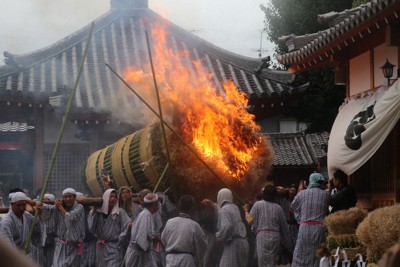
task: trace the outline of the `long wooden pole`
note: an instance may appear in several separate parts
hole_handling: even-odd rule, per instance
[[[245,203],[235,192],[235,191],[230,188],[219,176],[201,157],[194,148],[190,145],[181,137],[179,133],[178,133],[164,120],[160,121],[173,133],[177,136],[180,141],[189,149],[212,174],[227,188],[231,190],[233,194],[238,200],[244,204]],[[158,118],[160,118],[159,114],[147,103],[145,99],[143,99],[125,80],[107,63],[104,64],[119,78],[121,82],[135,94]]]
[[[39,201],[42,201],[48,186],[52,172],[52,171],[61,142],[63,136],[67,121],[68,117],[72,104],[74,98],[78,87],[85,60],[87,55],[88,48],[91,41],[92,36],[94,27],[94,23],[92,23],[84,52],[80,65],[78,74],[75,81],[74,87],[71,93],[63,118],[61,126],[57,140],[54,148],[49,166],[44,183],[42,189],[39,199]],[[29,246],[35,224],[37,223],[38,211],[36,209],[34,218],[29,233],[27,240],[25,241],[24,248],[25,254]]]

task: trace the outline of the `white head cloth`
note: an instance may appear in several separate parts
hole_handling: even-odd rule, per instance
[[[79,198],[84,196],[83,193],[80,192],[76,192],[76,197]]]
[[[111,193],[114,192],[116,193],[116,190],[111,188],[112,189],[108,189],[104,192],[102,197],[103,201],[102,207],[99,209],[97,211],[107,215],[108,213],[109,205],[109,201]],[[113,219],[115,219],[116,215],[119,214],[119,204],[118,197],[117,195],[117,200],[111,212]]]
[[[45,196],[43,197],[47,197],[50,201],[55,201],[56,199],[54,195],[49,193],[47,193],[43,195]]]
[[[14,193],[13,191],[13,193],[9,193],[9,199],[11,202],[11,198]]]
[[[64,195],[68,193],[70,193],[76,196],[76,194],[77,194],[75,189],[71,188],[69,188],[65,189],[62,193],[62,195]]]
[[[20,192],[14,192],[16,193],[12,193],[10,200],[11,203],[15,203],[21,201],[25,201],[29,199],[25,194],[26,193]]]
[[[159,199],[157,194],[149,193],[144,197],[144,203],[154,203],[158,201],[158,199]]]
[[[217,199],[217,203],[219,206],[220,208],[225,202],[229,202],[232,203],[233,201],[233,196],[231,190],[227,189],[228,188],[223,188],[218,192]]]

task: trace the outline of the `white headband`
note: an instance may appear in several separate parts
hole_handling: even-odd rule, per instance
[[[29,199],[24,193],[20,192],[16,192],[12,194],[10,200],[11,203],[15,203],[21,201],[25,201]]]
[[[62,193],[64,196],[66,193],[70,193],[76,196],[77,193],[76,193],[75,189],[71,188],[69,188],[65,189]]]
[[[55,201],[56,198],[55,197],[53,194],[46,193],[45,195],[44,193],[44,197],[46,197],[51,201]]]
[[[158,201],[158,196],[157,194],[149,193],[145,196],[144,201],[144,203],[154,203]],[[149,196],[150,197],[154,196],[155,197],[151,199],[147,197]]]

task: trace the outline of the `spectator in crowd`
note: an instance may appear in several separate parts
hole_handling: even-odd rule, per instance
[[[218,208],[217,204],[208,199],[201,200],[200,208],[198,213],[198,217],[199,223],[204,233],[207,246],[204,254],[204,258],[203,265],[205,266],[214,267],[218,266],[218,265],[222,251],[221,252],[221,247],[216,241],[216,237],[215,235],[217,231],[218,219]]]
[[[180,197],[178,205],[179,216],[168,220],[161,236],[161,241],[165,246],[167,255],[166,260],[166,266],[195,266],[199,267],[203,266],[204,255],[206,248],[206,242],[204,234],[199,224],[190,218],[194,215],[195,209],[195,199],[189,195],[184,195]]]
[[[331,204],[332,208],[331,212],[333,213],[340,210],[346,210],[356,205],[357,199],[356,192],[354,188],[347,184],[347,175],[341,170],[339,169],[334,172],[333,176],[333,180],[334,186],[338,191],[332,195]]]
[[[325,190],[325,178],[319,173],[315,172],[310,175],[308,189],[301,190],[295,197],[291,205],[293,211],[296,219],[300,224],[298,237],[297,239],[293,257],[292,267],[318,267],[320,259],[315,256],[316,251],[322,242],[325,242],[326,238],[326,229],[323,223],[324,219],[329,213],[328,209],[331,198],[330,193]]]
[[[281,245],[290,253],[289,260],[290,260],[294,248],[287,223],[287,216],[285,216],[284,212],[280,205],[276,204],[275,201],[277,194],[276,186],[268,185],[263,189],[263,200],[255,203],[251,209],[250,213],[254,219],[253,224],[253,228],[256,234],[256,246],[257,250],[258,266],[273,267],[277,265],[279,255],[281,251]]]

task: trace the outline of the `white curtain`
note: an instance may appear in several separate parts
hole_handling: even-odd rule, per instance
[[[332,128],[330,135],[328,147],[328,170],[330,178],[336,169],[340,169],[349,175],[353,173],[365,163],[379,148],[396,124],[400,117],[400,78],[388,89],[382,87],[374,92],[360,98],[351,100],[341,106]]]

